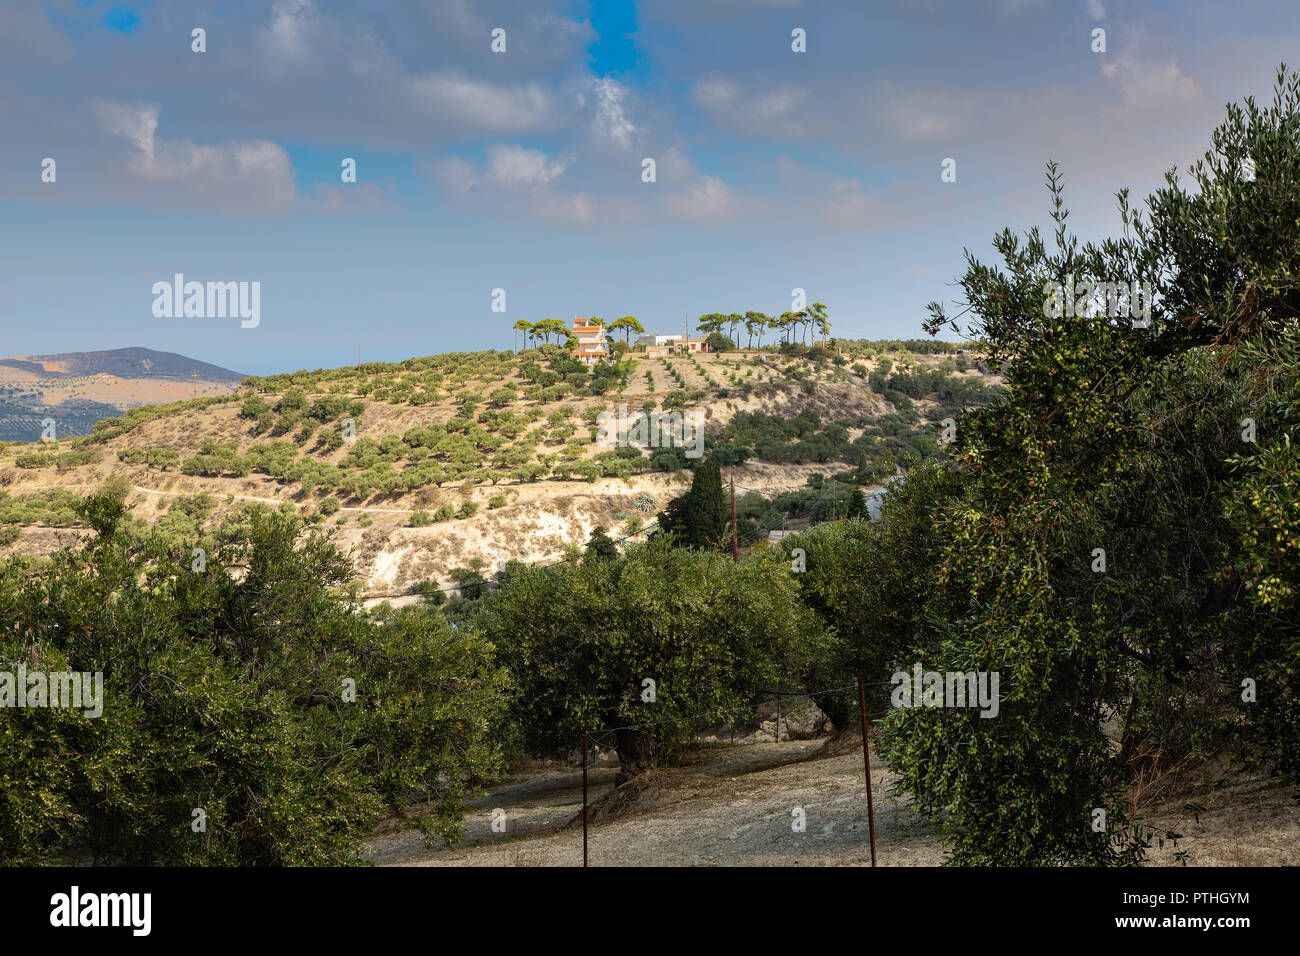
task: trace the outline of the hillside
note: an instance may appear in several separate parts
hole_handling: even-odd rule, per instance
[[[237,392],[136,409],[96,424],[92,435],[58,443],[8,446],[0,454],[0,543],[10,552],[44,555],[70,537],[69,500],[112,479],[130,486],[128,500],[141,522],[175,524],[183,512],[206,524],[250,503],[290,504],[334,525],[371,599],[402,597],[419,581],[454,588],[457,569],[499,570],[508,560],[555,560],[601,525],[617,538],[639,536],[653,526],[654,516],[690,483],[690,429],[676,437],[688,447],[663,447],[642,435],[640,448],[601,443],[601,414],[677,414],[703,425],[703,446],[736,485],[741,542],[754,545],[772,528],[797,527],[844,510],[855,485],[874,486],[898,471],[906,456],[934,454],[935,422],[967,403],[986,402],[997,379],[951,353],[916,354],[871,343],[843,343],[839,352],[758,350],[631,360],[588,372],[553,346],[531,351],[462,353],[250,379]]]
[[[89,434],[96,422],[142,405],[166,403],[189,398],[230,394],[243,378],[242,374],[177,354],[136,347],[112,350],[21,356],[0,359],[0,441],[36,441],[46,432],[48,420],[53,420],[57,438]]]

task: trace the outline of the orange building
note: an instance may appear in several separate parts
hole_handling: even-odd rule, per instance
[[[593,319],[589,318],[574,319],[572,333],[579,343],[571,354],[577,360],[588,366],[594,365],[605,357],[606,351],[604,346],[606,334],[605,328]]]

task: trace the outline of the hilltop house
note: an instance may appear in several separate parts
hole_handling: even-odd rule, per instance
[[[695,352],[705,352],[709,351],[706,338],[689,338],[681,334],[646,334],[638,337],[634,343],[638,346],[645,346],[645,353],[648,358],[660,357],[670,354],[684,351]]]
[[[579,345],[570,353],[577,360],[588,366],[596,365],[605,355],[605,345],[606,331],[603,326],[587,318],[575,319],[572,332]]]

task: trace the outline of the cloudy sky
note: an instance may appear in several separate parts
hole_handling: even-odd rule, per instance
[[[985,257],[994,232],[1046,223],[1045,162],[1061,164],[1076,232],[1091,239],[1116,230],[1114,191],[1127,185],[1138,198],[1203,152],[1227,102],[1269,95],[1274,73],[1300,37],[1300,3],[1059,0],[439,0],[0,1],[0,355],[142,346],[178,352],[249,373],[332,366],[363,361],[511,345],[515,320],[635,314],[647,328],[666,332],[707,311],[787,311],[795,287],[828,304],[834,333],[854,337],[918,337],[927,301],[951,299],[965,248]],[[188,280],[261,282],[261,324],[250,329],[231,319],[154,317],[152,285],[179,272]],[[341,182],[343,159],[356,160],[357,182]],[[940,180],[946,158],[956,160],[956,182]],[[505,289],[505,313],[492,311],[493,289]],[[193,29],[205,30],[206,52],[193,52]],[[41,181],[44,159],[55,160],[55,182]],[[1094,52],[1093,30],[1104,29],[1106,52]],[[655,160],[655,182],[643,182],[644,159]],[[805,34],[806,52],[792,51],[793,30]],[[493,52],[493,31],[504,30],[505,52]]]

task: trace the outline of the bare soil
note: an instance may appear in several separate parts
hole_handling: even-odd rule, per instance
[[[617,769],[611,755],[589,772],[589,853],[591,865],[618,866],[698,865],[703,866],[869,866],[871,855],[861,748],[849,738],[711,745],[700,748],[682,766],[652,771],[611,793]],[[520,772],[471,805],[460,846],[427,849],[418,834],[389,821],[371,839],[369,859],[382,866],[576,866],[582,863],[581,775],[574,767],[548,766]],[[1207,767],[1170,790],[1142,815],[1152,825],[1184,834],[1178,846],[1152,847],[1148,866],[1177,865],[1176,850],[1186,851],[1188,865],[1228,866],[1289,865],[1300,863],[1300,813],[1295,790],[1264,778],[1222,777],[1223,765]],[[906,797],[892,793],[896,778],[873,753],[872,772],[877,862],[879,866],[936,866],[946,858],[939,831],[912,811]],[[505,832],[492,831],[493,809],[505,812]],[[796,833],[794,810],[802,809],[807,828]],[[1191,802],[1203,807],[1196,822],[1185,808]]]

